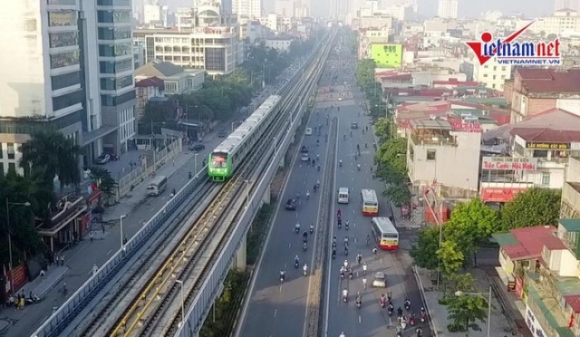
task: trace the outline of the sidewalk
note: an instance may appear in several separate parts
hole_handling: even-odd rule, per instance
[[[447,325],[451,323],[447,316],[449,315],[446,307],[438,302],[443,297],[443,293],[436,290],[436,272],[431,272],[421,268],[417,268],[418,273],[423,293],[430,319],[435,329],[434,336],[445,337],[463,337],[467,334],[463,332],[450,333],[447,329]],[[511,328],[507,321],[507,319],[502,313],[502,308],[492,291],[491,329],[489,336],[500,337],[511,335]],[[486,273],[478,269],[469,270],[476,279],[476,291],[481,293],[487,300],[490,281]],[[472,327],[469,332],[469,337],[487,337],[487,322],[476,321],[476,331]]]

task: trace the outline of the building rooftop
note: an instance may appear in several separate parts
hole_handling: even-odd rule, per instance
[[[135,76],[160,77],[169,77],[174,76],[180,73],[184,72],[184,68],[176,65],[170,62],[156,61],[147,64],[135,70]]]
[[[563,227],[569,232],[580,232],[580,218],[575,218],[573,219],[559,219],[559,224]]]
[[[423,120],[418,119],[414,120],[411,120],[410,123],[413,129],[421,129],[442,130],[452,130],[452,126],[451,125],[448,121],[442,120],[437,120],[425,119]]]
[[[580,69],[551,69],[529,68],[517,68],[516,73],[522,78],[522,86],[527,93],[556,93],[560,94],[565,93],[580,93],[580,86],[577,84],[580,83]]]
[[[574,312],[575,313],[580,313],[580,297],[580,296],[579,294],[564,296],[566,302],[571,308]],[[577,290],[577,292],[580,291],[580,290]]]
[[[532,116],[528,119],[514,125],[509,133],[512,135],[517,135],[527,141],[555,142],[580,142],[580,116],[564,110],[558,109],[551,109]]]
[[[576,182],[567,182],[568,185],[573,188],[576,192],[580,193],[580,183]]]
[[[510,230],[510,233],[500,234],[494,234],[493,236],[504,251],[512,260],[519,260],[536,258],[541,259],[542,252],[544,245],[548,249],[552,250],[567,249],[563,242],[553,233],[557,230],[554,226],[536,226],[534,227],[521,228]]]
[[[150,87],[163,87],[164,83],[165,82],[157,77],[153,76],[136,82],[134,87],[143,87],[141,88]]]

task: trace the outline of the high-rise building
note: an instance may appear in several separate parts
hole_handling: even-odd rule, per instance
[[[0,45],[10,46],[10,52],[0,54],[0,159],[0,170],[5,171],[11,167],[18,169],[19,145],[27,141],[30,134],[37,130],[51,128],[59,130],[83,148],[83,164],[87,165],[105,150],[120,154],[127,150],[127,142],[135,135],[134,102],[135,96],[134,81],[131,0],[62,0],[58,1],[21,1],[0,3]]]
[[[580,11],[580,0],[555,0],[554,5],[554,10],[556,11],[564,9],[569,9],[577,11]]]
[[[279,16],[284,17],[290,18],[294,16],[295,12],[295,0],[276,0],[275,5],[275,14]]]
[[[439,0],[438,5],[438,17],[442,18],[455,19],[458,17],[458,1],[456,0]]]
[[[241,17],[242,18],[253,20],[262,17],[262,0],[233,0],[233,13],[237,15],[239,22]]]

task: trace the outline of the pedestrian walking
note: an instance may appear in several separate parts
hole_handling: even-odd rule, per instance
[[[43,281],[45,278],[45,271],[43,268],[40,272],[40,276]]]
[[[60,265],[63,266],[64,266],[64,255],[61,254],[60,257]]]
[[[365,275],[362,280],[363,283],[363,287],[366,291],[367,287],[367,279]]]
[[[373,248],[373,254],[376,256],[378,252],[377,248],[375,248],[377,247]]]

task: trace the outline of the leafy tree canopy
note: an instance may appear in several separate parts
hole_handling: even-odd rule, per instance
[[[468,331],[469,325],[475,323],[476,321],[485,322],[487,317],[487,312],[488,304],[486,299],[479,295],[475,295],[461,294],[463,295],[451,297],[447,305],[448,313],[448,318],[453,322],[452,325],[459,328],[453,330]]]
[[[80,153],[80,147],[74,143],[73,139],[67,138],[61,133],[55,130],[47,130],[32,134],[31,139],[20,147],[22,154],[20,165],[27,171],[34,171],[42,179],[44,183],[51,185],[57,176],[61,186],[61,191],[64,186],[71,185],[78,185],[80,181],[80,172],[78,164],[78,156]]]
[[[431,270],[436,270],[440,265],[440,261],[436,252],[439,250],[439,228],[432,226],[423,229],[419,232],[418,239],[411,249],[410,254],[417,266]]]
[[[502,229],[507,231],[511,229],[527,227],[539,225],[551,225],[556,224],[559,217],[561,202],[561,191],[548,189],[536,188],[532,188],[518,194],[511,202],[504,205],[501,211],[501,215]]]
[[[391,138],[391,123],[388,119],[383,117],[378,119],[376,123],[375,121],[374,127],[376,136],[378,137],[381,144],[385,142]]]
[[[441,246],[437,251],[437,257],[441,262],[440,271],[447,275],[456,273],[463,266],[464,260],[464,255],[456,241],[442,241]]]
[[[90,167],[90,177],[93,182],[96,183],[100,191],[102,191],[106,195],[110,197],[116,194],[117,182],[113,178],[108,170],[103,167],[98,166]]]
[[[34,214],[43,219],[48,213],[49,209],[48,205],[54,201],[52,190],[52,184],[46,184],[41,177],[35,173],[25,176],[18,175],[14,170],[9,170],[6,175],[0,174],[0,199],[2,207],[0,207],[0,240],[6,243],[8,239],[7,234],[9,230],[11,234],[13,259],[13,265],[17,264],[25,258],[25,256],[30,256],[43,251],[44,245],[35,228],[34,219]],[[8,244],[0,244],[0,263],[7,264],[9,257]],[[6,212],[6,202],[12,203],[30,203],[30,206],[20,205],[8,205],[9,217]],[[10,219],[10,224],[7,223],[8,218]]]

